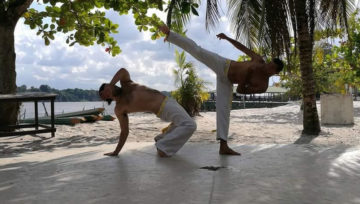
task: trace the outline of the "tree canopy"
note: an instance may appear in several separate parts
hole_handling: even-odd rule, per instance
[[[28,9],[23,15],[25,19],[25,24],[30,26],[31,29],[37,29],[37,34],[43,38],[46,45],[49,45],[51,40],[55,39],[55,34],[60,32],[66,34],[66,43],[72,46],[77,43],[84,46],[90,46],[96,43],[106,47],[106,51],[110,53],[114,56],[120,53],[121,50],[116,41],[111,35],[118,32],[118,25],[105,16],[107,10],[112,10],[122,15],[132,12],[135,23],[140,31],[145,31],[149,30],[152,34],[152,38],[154,39],[160,36],[160,33],[154,28],[162,22],[155,14],[148,16],[149,9],[156,9],[163,10],[163,2],[160,0],[146,0],[142,1],[136,0],[76,0],[72,1],[66,0],[43,0],[41,4],[38,0],[38,5]],[[6,0],[1,4],[0,13],[7,11],[18,4],[33,1],[22,1]],[[37,8],[43,6],[44,10]]]

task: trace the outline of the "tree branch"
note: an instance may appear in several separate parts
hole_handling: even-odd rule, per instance
[[[27,10],[33,2],[35,0],[18,0],[9,4],[9,8],[8,10],[12,12],[16,20],[20,18]]]
[[[5,14],[5,1],[1,1],[0,6],[0,14],[1,16],[4,12]]]

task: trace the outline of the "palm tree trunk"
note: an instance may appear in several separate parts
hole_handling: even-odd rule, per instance
[[[303,90],[303,106],[304,104],[303,113],[303,134],[318,135],[320,131],[320,126],[318,114],[316,105],[315,86],[315,81],[313,75],[312,62],[313,40],[310,33],[310,26],[306,11],[306,1],[295,1],[296,7],[295,6],[296,12],[297,28],[299,49],[300,63],[301,74]]]
[[[171,30],[171,25],[172,21],[171,23],[172,17],[172,11],[175,5],[176,1],[177,0],[171,0],[170,5],[169,3],[167,18],[166,24]]]
[[[15,62],[16,58],[14,40],[14,31],[16,24],[10,21],[2,20],[0,22],[0,94],[12,94],[16,93],[16,81]],[[0,126],[7,125],[14,125],[17,121],[17,117],[19,109],[19,104],[15,103],[0,103]]]

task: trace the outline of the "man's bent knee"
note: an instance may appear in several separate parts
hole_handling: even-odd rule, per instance
[[[197,125],[195,121],[193,120],[189,120],[191,121],[188,121],[186,125],[187,127],[187,128],[191,134],[195,132],[197,128]]]

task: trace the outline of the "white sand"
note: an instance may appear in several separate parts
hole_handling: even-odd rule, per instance
[[[318,137],[305,139],[301,138],[302,124],[302,113],[298,102],[289,105],[272,108],[265,108],[234,110],[231,113],[229,144],[233,143],[250,144],[281,144],[304,143],[311,143],[315,145],[322,145],[329,146],[341,144],[350,145],[360,145],[360,101],[354,101],[354,125],[346,126],[322,126],[322,131]],[[56,147],[85,148],[105,144],[113,144],[115,149],[120,131],[118,120],[113,121],[100,121],[95,123],[79,124],[75,126],[56,125],[57,130],[55,138],[51,138],[49,133],[43,134],[0,138],[0,157],[5,155],[14,154],[31,151],[51,151]],[[168,123],[162,121],[152,114],[137,113],[129,115],[130,125],[130,133],[128,139],[129,142],[153,142],[153,139]],[[196,118],[198,129],[191,138],[189,142],[200,142],[213,143],[217,142],[214,130],[216,129],[215,112],[204,112]],[[318,106],[318,112],[320,118],[320,106]]]

